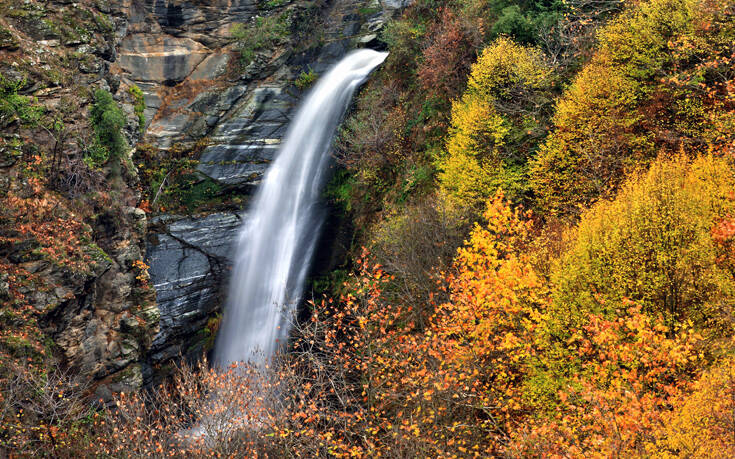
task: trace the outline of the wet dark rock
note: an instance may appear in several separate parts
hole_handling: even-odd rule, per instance
[[[160,314],[159,326],[160,331],[153,340],[149,355],[149,364],[160,365],[168,360],[190,352],[190,348],[203,338],[200,334],[212,313],[220,308],[223,285],[230,267],[234,241],[241,222],[237,215],[229,213],[217,213],[206,216],[186,218],[167,216],[155,220],[149,233],[147,248],[147,262],[150,266],[151,281],[157,293],[157,301]]]
[[[274,87],[258,88],[239,112],[239,116],[218,126],[212,138],[214,144],[206,149],[201,156],[198,170],[207,176],[221,183],[229,185],[246,183],[253,184],[258,182],[277,151],[290,119],[289,115],[296,102],[294,97],[284,92],[282,88]]]

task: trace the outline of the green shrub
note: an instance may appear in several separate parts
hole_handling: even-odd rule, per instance
[[[234,24],[231,30],[231,36],[236,42],[241,55],[241,62],[243,66],[247,66],[253,59],[256,51],[273,48],[284,38],[289,35],[288,14],[282,14],[277,16],[261,17],[257,17],[251,25],[238,24]]]
[[[0,74],[0,126],[7,126],[17,121],[23,125],[30,126],[35,125],[40,119],[44,111],[43,107],[36,105],[34,98],[27,96],[19,95],[17,91],[25,85],[25,80],[15,81],[11,81]]]
[[[213,202],[222,194],[222,186],[216,182],[209,178],[203,180],[195,174],[187,174],[179,178],[175,185],[166,192],[169,198],[173,198],[173,202],[177,201],[185,208],[191,212],[200,207]]]
[[[99,32],[108,34],[114,32],[114,26],[111,22],[109,18],[104,15],[100,14],[94,14],[94,21],[97,27],[96,27]]]
[[[338,205],[344,213],[352,211],[352,201],[353,187],[355,186],[354,177],[350,175],[348,171],[340,168],[336,170],[336,171],[325,187],[324,197],[331,202]]]
[[[314,84],[318,77],[317,73],[313,71],[310,67],[308,72],[302,71],[297,78],[294,83],[296,87],[303,91],[304,90],[310,87]]]
[[[525,11],[518,5],[513,5],[503,8],[491,30],[492,35],[496,36],[507,35],[522,43],[529,44],[537,43],[541,31],[550,29],[559,19],[561,12],[568,8],[563,6],[561,2],[557,3],[550,7],[546,7],[539,2],[537,4],[527,7]]]
[[[109,157],[109,152],[106,148],[96,141],[89,146],[85,149],[83,160],[86,165],[91,168],[99,168],[108,161]]]
[[[96,136],[95,143],[87,151],[85,155],[85,162],[92,167],[102,166],[109,158],[120,158],[128,147],[121,131],[125,124],[125,117],[122,111],[109,92],[101,89],[94,92],[95,100],[90,112],[91,120]]]
[[[381,8],[375,7],[362,7],[357,10],[357,11],[359,15],[363,17],[367,17],[372,16],[382,11]]]
[[[291,0],[267,0],[263,6],[263,8],[267,10],[276,9],[284,6],[288,4]]]
[[[137,85],[133,85],[128,90],[130,94],[134,100],[134,111],[139,121],[139,127],[141,132],[145,129],[145,125],[146,121],[144,113],[145,108],[146,108],[144,96],[142,91]]]

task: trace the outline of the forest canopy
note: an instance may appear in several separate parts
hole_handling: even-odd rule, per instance
[[[135,202],[138,214],[160,216],[152,208],[172,174],[146,168],[160,160],[174,169],[190,163],[179,148],[162,153],[145,144],[128,145],[126,112],[107,89],[87,93],[86,124],[74,132],[79,154],[70,156],[61,149],[38,152],[14,143],[3,146],[22,162],[21,180],[3,187],[0,202],[0,454],[7,450],[17,457],[153,457],[735,457],[735,5],[735,0],[416,0],[387,23],[375,40],[391,53],[358,94],[332,146],[337,166],[324,197],[350,230],[348,261],[312,283],[312,294],[295,324],[289,341],[264,369],[241,364],[217,370],[204,360],[175,367],[150,390],[112,395],[107,405],[90,403],[95,388],[73,376],[44,332],[44,324],[74,291],[58,290],[40,276],[39,260],[81,284],[110,267],[104,251],[91,239],[93,228],[120,228],[126,216],[105,214],[117,195]],[[33,97],[20,94],[24,83],[0,79],[0,125],[24,136],[45,135],[59,143],[71,130],[55,123]],[[127,258],[137,310],[119,319],[138,338],[152,294],[146,265],[139,254]],[[249,28],[237,26],[233,43],[243,65],[257,65],[259,46],[276,47],[287,24],[278,22],[278,38],[248,41]],[[122,196],[120,181],[135,182],[128,154],[133,147],[141,160],[141,178],[159,192]],[[134,89],[133,129],[146,129],[142,91]],[[295,80],[299,91],[307,89],[319,76],[310,69]],[[219,317],[201,319],[209,335],[216,335]],[[257,6],[263,11],[283,5],[277,1]]]

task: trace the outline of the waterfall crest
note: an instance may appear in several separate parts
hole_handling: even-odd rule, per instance
[[[290,319],[301,297],[305,280],[324,216],[318,206],[330,146],[336,129],[356,89],[367,77],[371,71],[385,60],[388,54],[371,50],[356,50],[347,55],[320,79],[303,102],[290,126],[278,155],[266,174],[255,196],[245,224],[240,230],[228,296],[215,350],[215,364],[222,366],[241,361],[257,364],[270,357],[288,337]]]

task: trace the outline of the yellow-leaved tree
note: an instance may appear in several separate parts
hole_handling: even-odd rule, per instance
[[[548,300],[547,289],[543,279],[536,274],[526,250],[532,238],[532,223],[523,212],[508,205],[501,191],[487,203],[483,224],[476,224],[465,246],[458,250],[453,271],[448,278],[449,301],[437,306],[437,311],[424,335],[423,345],[434,362],[428,361],[421,372],[413,372],[409,379],[420,382],[422,396],[433,403],[431,414],[423,417],[422,432],[442,446],[434,452],[441,456],[476,454],[501,454],[508,435],[525,415],[521,391],[534,352],[533,341],[534,327]]]
[[[730,15],[735,1],[683,0],[652,0],[630,3],[627,9],[600,32],[598,49],[589,63],[580,73],[557,105],[553,132],[541,148],[531,167],[531,184],[537,206],[543,213],[555,215],[579,215],[580,207],[612,193],[627,174],[639,167],[648,165],[660,151],[678,152],[681,147],[694,154],[706,151],[708,144],[732,141],[733,116],[732,111],[733,56],[731,46],[735,33],[735,23]]]
[[[444,153],[437,160],[440,188],[454,207],[471,209],[478,213],[499,187],[503,188],[510,199],[516,201],[526,193],[526,162],[545,132],[543,121],[550,104],[550,70],[539,49],[518,45],[508,38],[501,37],[484,50],[472,69],[466,92],[452,106],[451,128]]]
[[[556,445],[585,445],[578,453],[583,455],[599,441],[620,452],[633,448],[639,452],[657,439],[646,433],[663,422],[661,417],[673,404],[673,399],[686,391],[686,385],[712,354],[712,340],[732,335],[731,315],[735,297],[735,280],[723,260],[723,246],[713,228],[735,211],[732,195],[735,181],[728,159],[708,154],[692,160],[682,154],[672,158],[660,157],[647,170],[628,179],[614,200],[602,200],[582,214],[578,226],[567,232],[564,252],[550,269],[552,299],[536,329],[537,360],[524,383],[524,397],[540,417],[548,416],[537,429],[518,433],[527,447],[541,438]],[[552,420],[559,412],[565,412],[563,423]]]
[[[726,159],[707,154],[691,161],[683,154],[670,159],[661,158],[653,163],[649,171],[629,179],[614,200],[599,202],[583,215],[579,225],[572,235],[573,242],[553,275],[557,290],[554,303],[555,315],[566,325],[588,312],[614,314],[617,303],[625,298],[638,302],[647,313],[664,314],[668,325],[690,320],[702,327],[716,329],[731,311],[725,307],[735,296],[735,284],[731,275],[718,264],[718,248],[711,234],[713,226],[727,215],[735,212],[735,204],[729,197],[735,187],[732,169]]]
[[[657,433],[658,442],[650,449],[653,457],[671,458],[676,457],[735,457],[735,363],[730,356],[701,375],[694,387],[692,393],[681,397],[671,412],[666,414],[665,421]]]

